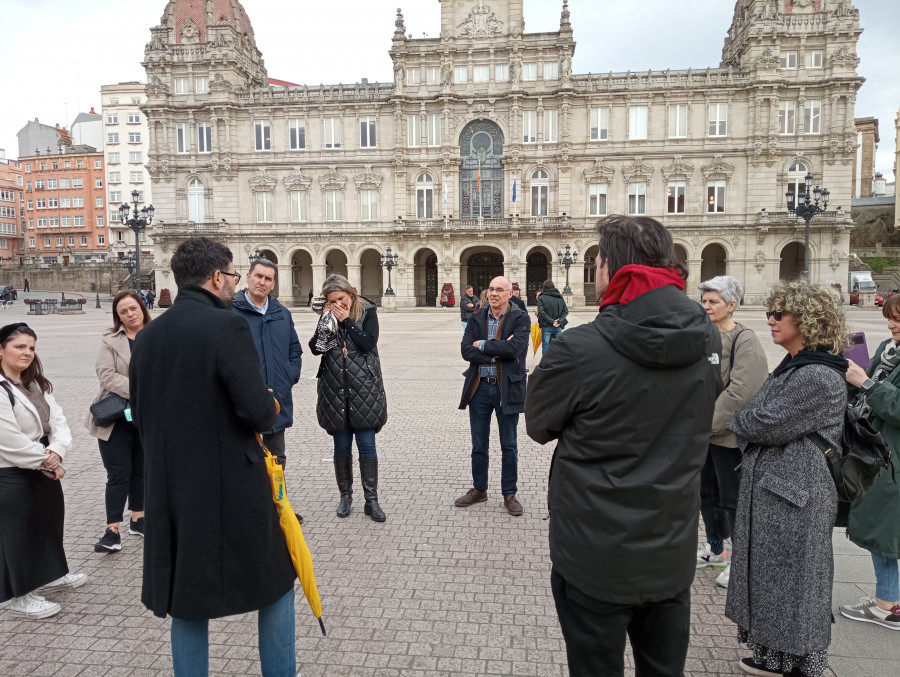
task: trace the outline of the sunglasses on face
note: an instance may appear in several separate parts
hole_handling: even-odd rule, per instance
[[[767,320],[773,318],[777,321],[781,321],[783,316],[783,311],[777,310],[775,311],[769,311],[765,312]]]

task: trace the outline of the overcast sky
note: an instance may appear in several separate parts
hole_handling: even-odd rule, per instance
[[[30,119],[68,126],[79,112],[100,107],[99,88],[103,84],[146,79],[140,64],[151,26],[157,24],[166,5],[165,0],[90,0],[2,0],[4,32],[0,45],[0,63],[6,64],[0,75],[0,144],[9,159],[18,156],[17,132]],[[241,0],[251,20],[270,77],[306,84],[393,80],[389,51],[397,5],[403,8],[408,34],[436,37],[441,29],[439,0],[347,0],[280,2],[272,0]],[[572,71],[577,73],[717,66],[734,7],[733,0],[693,0],[677,3],[667,0],[569,0],[577,47]],[[860,72],[866,79],[857,99],[856,117],[879,117],[881,138],[876,169],[892,177],[895,147],[894,120],[900,108],[900,3],[895,0],[855,0],[865,30],[859,42]],[[558,30],[561,0],[525,0],[526,33]]]

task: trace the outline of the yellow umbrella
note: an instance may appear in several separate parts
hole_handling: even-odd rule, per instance
[[[542,335],[541,328],[538,323],[531,324],[531,340],[533,348],[533,355],[536,354],[538,348],[542,342]]]
[[[278,509],[280,525],[284,533],[289,551],[306,598],[314,615],[318,620],[323,636],[327,634],[322,619],[321,602],[315,579],[311,554],[304,538],[301,526],[287,497],[283,468],[269,450],[263,445],[266,456],[265,460],[272,487],[274,501]]]

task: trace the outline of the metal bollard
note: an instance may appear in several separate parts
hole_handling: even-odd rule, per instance
[[[98,293],[96,296],[96,308],[99,309],[101,308],[100,298]]]

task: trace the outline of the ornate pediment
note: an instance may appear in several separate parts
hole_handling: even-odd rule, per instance
[[[148,95],[161,94],[168,94],[170,90],[168,85],[163,83],[158,76],[153,76],[145,87],[145,91]]]
[[[623,168],[622,173],[626,183],[641,182],[649,182],[652,176],[654,169],[648,165],[643,163],[640,158],[635,157],[632,164]]]
[[[220,74],[222,73],[215,73],[212,79],[209,83],[209,87],[210,91],[232,91],[233,85]]]
[[[604,183],[610,183],[616,170],[608,166],[604,165],[600,159],[595,159],[594,163],[591,167],[584,170],[584,175],[585,183],[589,184]]]
[[[502,34],[504,30],[504,23],[496,17],[489,5],[485,5],[483,0],[479,0],[477,5],[472,10],[463,22],[459,23],[459,36],[473,39],[486,38]]]
[[[674,156],[673,163],[662,168],[661,171],[665,180],[680,180],[689,181],[693,171],[693,167],[682,162],[681,156]]]
[[[336,170],[336,166],[329,166],[329,172],[318,179],[320,187],[323,191],[328,190],[345,190],[347,179],[345,175],[338,174]]]
[[[374,173],[372,170],[372,165],[364,165],[364,172],[353,177],[357,188],[357,190],[370,189],[380,190],[383,179],[382,175]]]
[[[265,168],[261,168],[258,174],[249,179],[249,182],[252,192],[269,192],[274,191],[277,181],[275,178],[267,174]]]
[[[856,68],[858,65],[860,60],[856,54],[850,52],[849,48],[845,45],[840,48],[830,59],[833,66],[842,66],[852,68]]]
[[[701,170],[705,180],[729,180],[735,168],[735,167],[723,161],[722,156],[717,154],[712,163],[702,166]]]
[[[774,53],[772,49],[767,47],[759,57],[755,59],[754,64],[757,68],[777,68],[779,64],[779,54]]]
[[[283,181],[288,191],[308,191],[312,182],[312,178],[302,173],[301,169],[297,169],[295,172],[283,178]]]

